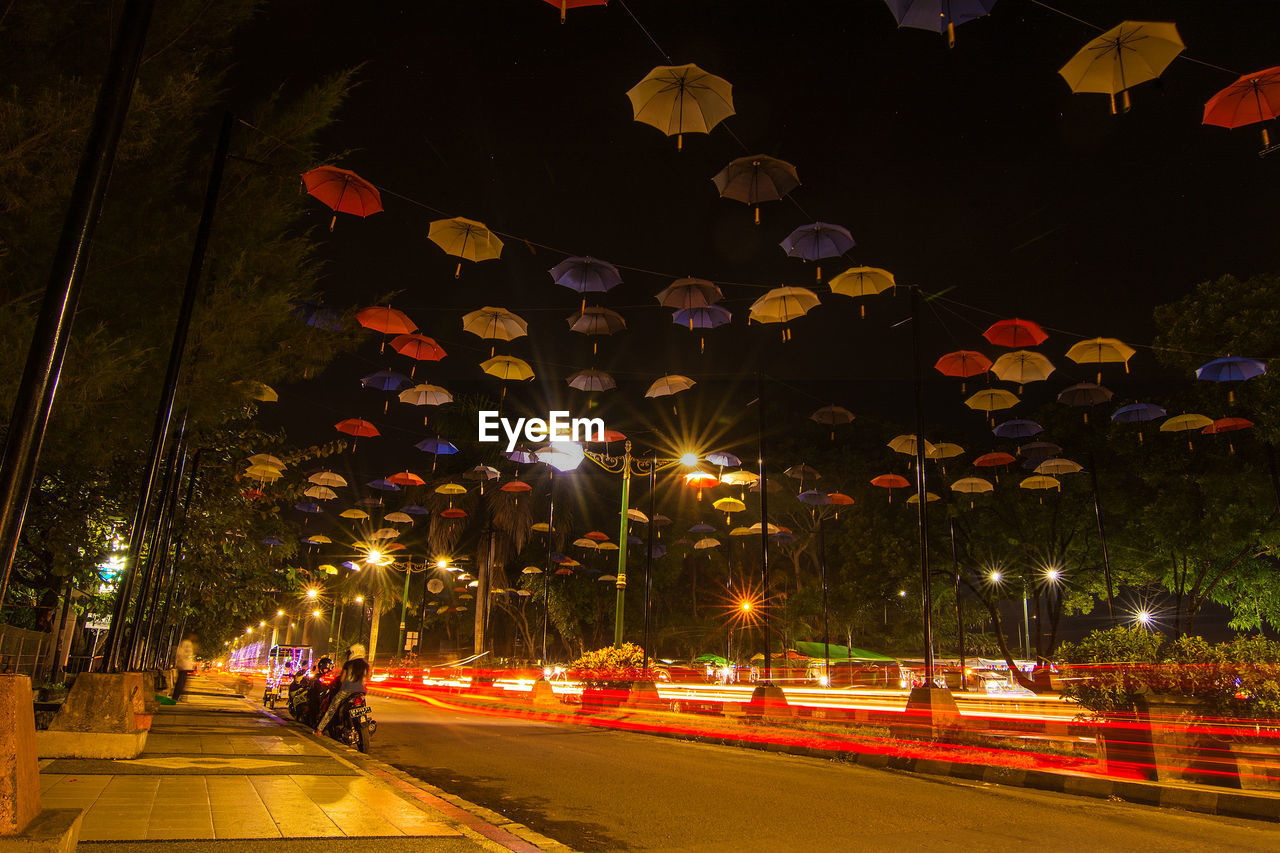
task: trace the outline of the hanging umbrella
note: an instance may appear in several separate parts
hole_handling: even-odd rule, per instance
[[[391,527],[382,527],[367,535],[367,538],[371,540],[393,539],[400,536],[400,531]]]
[[[740,485],[750,486],[758,481],[759,475],[749,471],[739,470],[724,473],[721,477],[721,482],[727,485]]]
[[[1020,488],[1032,490],[1044,490],[1055,489],[1061,492],[1061,482],[1054,477],[1043,475],[1032,475],[1022,480],[1019,484]]]
[[[705,459],[709,464],[715,465],[721,468],[730,467],[741,465],[741,459],[735,455],[726,451],[714,451],[706,454]]]
[[[331,331],[340,331],[345,328],[345,324],[341,316],[335,311],[325,307],[319,302],[308,300],[296,300],[290,302],[290,314],[300,318],[309,326]]]
[[[353,172],[333,166],[322,166],[301,174],[306,192],[320,201],[334,211],[329,230],[333,230],[338,213],[347,213],[363,218],[383,210],[380,194],[376,187]]]
[[[321,534],[317,534],[306,538],[303,541],[308,544],[314,545],[327,544],[331,544],[333,540],[329,537]]]
[[[425,361],[439,361],[446,357],[446,352],[435,340],[427,336],[419,334],[402,334],[391,341],[392,348],[398,353],[414,360],[415,363],[411,371],[411,378],[416,370],[416,362]]]
[[[941,442],[926,450],[926,458],[933,460],[943,460],[960,456],[964,453],[964,448],[957,444],[948,442]]]
[[[772,289],[755,301],[750,308],[749,319],[759,323],[786,323],[803,316],[820,302],[817,295],[810,290],[799,287],[783,286]],[[783,341],[790,340],[790,329],[785,329],[783,337]]]
[[[677,135],[677,150],[682,149],[682,138],[684,133],[707,133],[719,123],[734,114],[731,84],[693,64],[678,66],[657,66],[627,93],[633,109],[634,119],[655,127],[668,136]]]
[[[294,505],[294,509],[307,514],[318,514],[323,512],[323,509],[317,503],[311,502],[302,502]]]
[[[1112,421],[1118,423],[1142,423],[1164,417],[1168,414],[1165,409],[1159,406],[1139,402],[1123,406],[1117,409],[1111,416]],[[1140,428],[1138,432],[1139,443],[1143,442],[1143,434]]]
[[[389,335],[398,335],[415,333],[419,330],[417,326],[405,313],[387,306],[372,306],[360,310],[356,315],[357,322],[363,327]]]
[[[840,257],[856,245],[848,229],[837,224],[816,222],[795,229],[779,244],[789,257],[798,257],[807,261],[819,261],[825,258]],[[821,280],[821,265],[817,267],[816,279]]]
[[[831,426],[830,436],[833,441],[835,435],[834,426],[851,423],[855,418],[852,412],[845,408],[833,405],[829,405],[818,409],[810,415],[810,419],[817,423]]]
[[[870,481],[871,485],[889,490],[889,502],[892,503],[892,490],[911,487],[911,483],[906,478],[896,474],[886,474],[877,476]]]
[[[1086,407],[1108,402],[1112,399],[1113,395],[1111,391],[1102,386],[1092,383],[1080,383],[1069,387],[1060,392],[1057,398],[1058,402],[1075,407]],[[1088,423],[1088,413],[1084,412],[1084,421]]]
[[[330,471],[322,471],[308,477],[308,482],[316,485],[336,488],[340,487],[344,487],[348,485],[347,480],[342,476]]]
[[[738,158],[732,161],[712,179],[721,197],[738,201],[753,207],[756,225],[760,221],[758,205],[762,202],[779,200],[800,184],[797,172],[793,165],[782,160],[764,155],[755,155]]]
[[[1033,421],[1022,419],[1015,419],[1003,422],[992,430],[997,437],[1013,439],[1027,438],[1043,432],[1043,427]]]
[[[688,529],[690,533],[699,535],[709,533],[715,532],[715,528],[711,525],[701,522],[700,522],[693,525]]]
[[[957,350],[940,357],[935,364],[935,369],[946,376],[955,377],[965,379],[985,373],[991,369],[992,363],[989,358],[980,352],[965,350]],[[962,382],[960,391],[964,392],[964,383]]]
[[[1018,318],[998,321],[991,325],[982,335],[992,344],[1003,347],[1013,349],[1037,346],[1045,341],[1048,336],[1039,325],[1032,321]]]
[[[590,550],[595,550],[599,547],[597,542],[591,539],[583,537],[577,539],[572,542],[572,545]]]
[[[1231,128],[1236,128],[1271,120],[1280,114],[1280,67],[1273,67],[1242,76],[1237,81],[1216,93],[1205,105],[1202,124]],[[1261,132],[1264,149],[1270,146],[1269,132],[1264,127]]]
[[[526,321],[504,308],[486,306],[463,316],[463,330],[483,339],[509,341],[527,335],[528,327]],[[491,357],[494,352],[491,347]]]
[[[388,514],[384,517],[384,521],[400,524],[412,524],[414,520],[413,517],[401,511],[397,511]]]
[[[504,355],[493,357],[482,362],[480,366],[485,373],[504,381],[525,381],[533,379],[535,374],[527,362],[517,357]]]
[[[731,322],[732,316],[730,311],[718,305],[709,305],[700,307],[684,309],[673,312],[673,322],[679,326],[686,327],[691,331],[699,330],[700,353],[705,351],[705,337],[702,330],[720,327]]]
[[[719,477],[712,473],[700,470],[696,470],[685,474],[684,479],[686,485],[697,490],[697,499],[702,500],[702,490],[713,487],[719,483]]]
[[[1196,369],[1196,375],[1198,379],[1217,382],[1240,382],[1262,375],[1266,373],[1266,364],[1260,360],[1249,358],[1229,356],[1222,358],[1215,359]],[[1234,402],[1234,390],[1230,390],[1229,395],[1229,402]]]
[[[448,254],[460,258],[455,273],[455,278],[460,277],[462,259],[475,262],[498,258],[503,248],[503,242],[487,228],[483,223],[461,217],[437,220],[430,223],[428,237]]]
[[[611,335],[626,328],[625,319],[618,313],[608,308],[597,306],[588,306],[567,318],[571,331],[591,336]],[[597,349],[597,344],[593,341],[593,355]]]
[[[343,420],[335,424],[335,429],[345,434],[351,435],[357,439],[361,437],[375,437],[381,434],[377,428],[371,423],[365,420],[352,418]]]
[[[803,463],[784,469],[784,475],[796,479],[800,480],[803,485],[805,479],[815,480],[820,478],[821,474],[815,469]]]
[[[1019,398],[1009,391],[1002,389],[984,389],[974,394],[965,401],[965,405],[971,409],[984,412],[990,417],[993,412],[1011,408],[1019,402]]]
[[[893,452],[915,457],[917,454],[917,443],[915,434],[899,435],[886,444]],[[935,448],[928,440],[924,440],[924,451],[926,458]]]
[[[251,382],[248,387],[248,394],[250,398],[262,402],[278,402],[279,398],[278,393],[272,388],[264,383],[258,382]]]
[[[244,470],[246,474],[265,483],[274,482],[280,479],[283,475],[280,469],[266,465],[251,465]]]
[[[825,506],[831,504],[831,499],[829,494],[816,490],[805,490],[799,494],[797,499],[802,503],[812,506]]]
[[[930,491],[926,491],[926,498],[927,502],[934,502],[940,500],[940,496]],[[919,504],[919,498],[918,493],[912,493],[907,499],[907,504]]]
[[[704,550],[719,547],[721,543],[717,539],[708,537],[707,538],[703,538],[694,543],[693,548],[696,550]]]
[[[1051,442],[1039,441],[1024,444],[1019,447],[1018,452],[1024,459],[1038,462],[1060,454],[1063,450],[1060,446]]]
[[[983,478],[977,477],[967,477],[955,481],[950,488],[957,493],[965,494],[970,496],[971,508],[974,506],[972,495],[992,492],[994,488],[993,484],[989,481]]]
[[[283,470],[286,466],[284,462],[274,455],[260,453],[252,455],[246,460],[252,465],[264,465],[279,470]]]
[[[714,283],[706,280],[686,277],[675,281],[657,294],[656,298],[660,305],[679,311],[689,309],[706,307],[718,302],[724,297],[721,291]]]
[[[567,378],[567,383],[574,389],[588,392],[595,391],[606,391],[616,388],[616,381],[607,373],[594,369],[579,370]]]
[[[1034,469],[1034,473],[1042,475],[1052,475],[1057,476],[1081,472],[1084,468],[1074,461],[1062,458],[1049,458],[1039,463]]]
[[[724,497],[713,502],[713,508],[718,511],[726,513],[726,524],[730,523],[731,515],[734,513],[740,512],[746,509],[745,503],[738,499],[730,497]]]
[[[380,478],[369,481],[365,485],[379,491],[385,491],[392,492],[400,490],[400,486],[393,482],[385,478]]]
[[[606,292],[621,283],[620,273],[615,266],[607,262],[587,256],[576,256],[565,259],[548,271],[555,283],[583,295],[582,307],[585,307],[585,294],[591,292]]]
[[[1116,338],[1099,337],[1075,343],[1067,352],[1066,356],[1078,364],[1092,364],[1119,363],[1124,365],[1127,374],[1129,370],[1128,361],[1135,354],[1135,350]],[[1101,383],[1100,367],[1096,381]]]
[[[854,499],[849,495],[838,492],[833,492],[828,494],[829,501],[830,505],[837,506],[849,506],[854,504]]]
[[[458,448],[447,440],[437,437],[423,439],[415,444],[415,448],[433,455],[432,466],[432,471],[435,470],[439,457],[443,455],[452,455],[459,452]]]
[[[421,384],[400,392],[399,399],[403,402],[416,406],[437,406],[452,402],[453,398],[452,394],[442,387],[429,384]]]
[[[409,378],[390,370],[382,370],[366,376],[360,380],[363,387],[386,391],[397,391],[402,387],[410,382]]]
[[[386,480],[398,486],[413,486],[424,485],[424,480],[418,475],[406,470],[388,476]]]
[[[481,464],[467,471],[463,474],[464,478],[483,482],[500,478],[501,475],[499,471],[493,467]]]
[[[1130,107],[1128,89],[1143,82],[1157,78],[1175,57],[1183,51],[1184,46],[1174,23],[1158,22],[1126,21],[1089,42],[1060,69],[1059,73],[1074,93],[1101,93],[1109,95],[1112,115],[1117,112],[1115,94],[1123,94],[1121,111],[1127,112]]]
[[[369,514],[363,510],[352,508],[339,513],[340,517],[357,520],[369,519]]]
[[[1011,464],[1015,462],[1016,458],[1008,453],[996,451],[985,454],[975,459],[973,463],[974,467],[999,467]]]
[[[955,37],[954,29],[956,25],[987,15],[995,4],[997,0],[885,0],[900,28],[912,28],[947,34],[949,48],[954,46]]]
[[[858,266],[849,269],[833,277],[828,283],[832,293],[857,298],[876,295],[896,286],[893,275],[886,270],[867,266]],[[866,308],[864,303],[860,308],[861,317],[866,318]]]
[[[565,23],[567,10],[571,8],[575,9],[580,8],[606,6],[609,0],[543,0],[548,4],[559,8],[560,12],[561,24]]]
[[[400,511],[406,514],[417,516],[424,516],[430,514],[429,510],[421,506],[413,504],[402,506]]]
[[[330,500],[337,498],[337,493],[328,487],[318,485],[314,485],[304,491],[304,496],[312,498],[316,500]]]
[[[1032,382],[1045,380],[1055,369],[1049,359],[1041,354],[1026,350],[1018,350],[1001,355],[992,365],[991,370],[1000,380],[1018,383],[1020,394],[1023,385]]]
[[[1228,433],[1252,428],[1255,424],[1248,419],[1236,417],[1218,418],[1210,425],[1203,428],[1202,433],[1208,435],[1214,435]],[[1229,452],[1234,453],[1234,443],[1228,441]]]
[[[1214,424],[1214,420],[1200,414],[1181,414],[1167,418],[1160,426],[1160,431],[1178,433],[1195,431],[1200,432]],[[1193,449],[1193,445],[1189,437],[1188,444],[1189,449]]]
[[[697,382],[687,377],[676,374],[667,374],[653,382],[644,395],[648,398],[670,396],[693,387]]]

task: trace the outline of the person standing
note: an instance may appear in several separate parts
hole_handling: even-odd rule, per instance
[[[364,694],[366,690],[365,681],[372,669],[365,658],[365,647],[360,644],[355,644],[347,651],[347,659],[334,683],[327,708],[315,731],[317,735],[323,734],[330,721],[347,698],[354,694]]]
[[[177,673],[172,699],[176,704],[185,691],[188,679],[196,667],[194,643],[190,637],[185,637],[179,645],[175,653],[175,666]]]

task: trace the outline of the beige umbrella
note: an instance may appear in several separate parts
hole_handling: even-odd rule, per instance
[[[695,380],[676,374],[667,374],[653,382],[644,395],[648,398],[654,398],[673,395],[682,391],[687,390],[696,384]]]
[[[406,513],[397,511],[387,514],[384,518],[385,521],[395,523],[402,523],[413,524],[413,518]]]
[[[448,254],[464,260],[479,261],[499,258],[503,247],[502,241],[487,228],[483,223],[461,217],[437,220],[430,223],[428,237]],[[460,277],[461,261],[459,261],[454,278]]]
[[[1109,94],[1112,114],[1116,114],[1115,94],[1122,94],[1122,111],[1127,112],[1130,107],[1128,89],[1143,82],[1157,78],[1176,56],[1183,51],[1184,45],[1173,22],[1125,21],[1086,44],[1059,72],[1073,92]]]
[[[1054,476],[1076,473],[1083,471],[1082,466],[1071,460],[1063,458],[1051,458],[1043,461],[1033,470],[1035,474]]]
[[[251,456],[247,459],[251,466],[256,466],[260,465],[282,470],[286,467],[284,462],[277,457],[269,454],[258,453]]]
[[[992,492],[994,488],[993,484],[984,478],[976,477],[967,477],[955,481],[950,487],[953,491],[970,496],[971,504],[971,508],[974,506],[972,495]]]
[[[452,402],[453,398],[452,394],[442,387],[429,384],[421,384],[400,392],[399,399],[403,402],[417,406],[437,406]]]
[[[989,370],[1002,380],[1019,384],[1019,394],[1022,390],[1022,386],[1028,383],[1044,380],[1056,370],[1049,359],[1042,354],[1026,350],[1017,350],[1000,355]]]
[[[467,314],[462,318],[464,331],[474,334],[483,339],[509,341],[527,335],[528,327],[526,321],[504,308],[486,306]],[[491,357],[494,352],[491,346]]]
[[[632,105],[635,120],[654,126],[668,136],[677,135],[677,149],[682,149],[682,134],[687,133],[707,133],[719,123],[734,114],[731,84],[721,78],[711,74],[692,64],[678,66],[658,66],[626,93]]]
[[[319,500],[331,500],[337,498],[337,493],[326,486],[314,485],[304,491],[304,496]]]
[[[749,319],[759,323],[786,323],[803,316],[820,303],[818,296],[812,291],[804,287],[784,286],[772,289],[755,301],[750,308]],[[785,329],[783,337],[783,341],[790,340],[790,329]]]
[[[265,483],[271,483],[277,481],[283,476],[280,469],[266,465],[251,465],[244,470],[246,474]]]
[[[308,482],[316,485],[334,488],[347,486],[348,484],[346,479],[340,475],[330,471],[322,471],[312,475],[308,478]]]
[[[917,456],[917,443],[915,434],[907,434],[898,436],[891,440],[887,445],[891,451],[913,457]],[[931,453],[936,452],[936,447],[927,440],[924,440],[924,452],[927,459]]]
[[[828,283],[832,293],[856,298],[876,295],[896,286],[893,274],[884,269],[865,266],[857,266],[849,269],[833,277]],[[864,303],[860,308],[861,317],[865,318],[866,308]]]

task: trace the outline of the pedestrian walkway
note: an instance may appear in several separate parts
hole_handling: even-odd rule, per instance
[[[158,709],[144,752],[134,760],[45,759],[39,763],[44,808],[79,808],[85,810],[81,842],[134,842],[164,840],[211,841],[263,839],[344,838],[414,839],[414,850],[532,849],[530,845],[501,845],[475,831],[475,817],[459,821],[430,806],[431,797],[413,796],[342,757],[346,749],[308,734],[299,726],[289,725],[210,678],[195,677],[181,703]]]

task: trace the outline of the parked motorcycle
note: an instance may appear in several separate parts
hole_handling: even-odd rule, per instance
[[[372,715],[372,710],[366,700],[365,694],[359,693],[348,696],[333,717],[324,733],[343,744],[353,747],[362,753],[368,754],[371,736],[376,732],[377,724]]]

